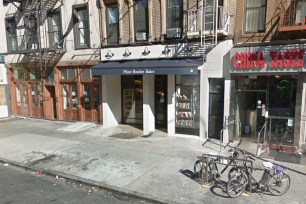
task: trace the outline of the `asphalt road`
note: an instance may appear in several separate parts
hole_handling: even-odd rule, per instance
[[[134,198],[124,195],[119,195],[112,192],[83,184],[57,177],[52,177],[41,172],[33,172],[9,165],[0,163],[0,204],[46,204],[50,203],[55,204],[89,204],[93,203],[95,204],[99,203],[108,204],[108,203],[115,204],[127,203],[140,204],[148,204],[153,202],[144,201],[140,199]]]

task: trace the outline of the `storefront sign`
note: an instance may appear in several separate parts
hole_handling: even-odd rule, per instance
[[[303,49],[294,49],[290,50],[272,50],[268,52],[261,51],[257,52],[236,52],[233,58],[233,65],[235,69],[255,69],[272,68],[270,69],[279,68],[285,69],[288,68],[300,68],[304,67],[304,60],[305,50]]]
[[[153,74],[156,72],[152,69],[124,69],[122,70],[123,74],[131,75],[146,74]]]

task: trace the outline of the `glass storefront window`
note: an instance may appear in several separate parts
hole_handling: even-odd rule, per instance
[[[26,82],[20,82],[22,83],[17,83],[16,86],[16,94],[17,106],[21,106],[28,107],[28,97],[27,93]]]
[[[75,84],[63,84],[63,108],[66,110],[77,110],[78,108],[78,102],[77,89],[77,85]]]
[[[183,134],[188,134],[199,135],[199,116],[200,100],[199,96],[200,96],[199,76],[177,75],[176,78],[176,133]]]
[[[123,115],[123,121],[124,123],[135,124],[142,124],[143,122],[143,89],[142,82],[143,84],[142,76],[122,76],[121,81],[122,79],[122,89]]]
[[[0,85],[0,106],[4,105],[8,105],[6,103],[6,98],[5,85]]]
[[[84,96],[84,106],[85,110],[91,110],[91,95],[90,97],[91,91],[91,86],[89,85],[84,85],[84,94],[83,92]]]
[[[99,88],[99,86],[95,85],[94,84],[93,90],[94,104],[94,110],[98,111],[100,103]]]

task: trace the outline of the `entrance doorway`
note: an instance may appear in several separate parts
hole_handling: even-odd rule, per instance
[[[247,136],[251,136],[255,138],[257,132],[259,132],[265,122],[265,113],[267,109],[268,106],[267,101],[267,91],[265,90],[238,90],[236,94],[237,94],[237,107],[236,111],[239,123],[241,128],[239,132],[240,132],[240,135]]]
[[[57,118],[56,104],[55,97],[55,87],[53,86],[46,86],[46,90],[47,90],[44,101],[45,113],[45,118],[49,119],[53,119]]]
[[[224,97],[224,79],[210,79],[209,103],[209,121],[208,136],[209,138],[220,139],[220,133],[223,127]]]
[[[155,78],[155,123],[156,127],[167,128],[167,75],[156,75]]]
[[[79,119],[78,112],[78,107],[79,109],[78,103],[79,105],[78,98],[77,83],[66,83],[62,85],[63,104],[64,120],[74,120],[74,121]]]

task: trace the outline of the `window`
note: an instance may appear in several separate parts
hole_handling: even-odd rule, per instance
[[[137,41],[146,40],[147,40],[148,32],[148,0],[140,0],[136,2],[135,9],[135,23],[136,39]]]
[[[245,30],[247,32],[264,32],[265,27],[266,9],[266,0],[247,0],[246,3],[246,11]]]
[[[49,37],[49,44],[50,48],[62,48],[63,44],[61,41],[62,39],[62,33],[61,22],[61,18],[60,11],[59,10],[55,10],[57,11],[50,12],[48,18]]]
[[[26,14],[24,17],[24,25],[26,29],[25,35],[26,43],[26,47],[21,48],[23,49],[37,49],[38,47],[37,29],[37,19],[35,15],[31,14]],[[23,46],[25,46],[24,44]]]
[[[116,5],[110,5],[108,6],[107,7],[107,40],[108,44],[118,44],[119,42],[119,25],[118,27],[119,17],[118,6]]]
[[[295,25],[304,25],[306,22],[306,2],[305,0],[301,0],[296,2],[297,3],[296,12]]]
[[[81,48],[89,48],[90,46],[90,41],[89,22],[89,18],[87,5],[83,5],[82,7],[75,7],[73,11],[74,17],[74,29],[75,47],[76,49]]]
[[[62,69],[60,70],[61,74],[61,79],[66,80],[75,80],[76,78],[76,76],[75,69]]]
[[[29,72],[29,79],[32,80],[40,80],[41,76],[40,78],[40,70],[36,69],[30,69]]]
[[[180,28],[182,27],[183,11],[183,1],[181,0],[168,0],[167,9],[167,28]]]
[[[17,33],[16,28],[17,24],[15,18],[7,18],[6,21],[6,29],[7,43],[7,47],[8,51],[16,51],[17,49]]]
[[[90,81],[91,79],[91,69],[82,69],[81,72],[81,80],[84,81]]]
[[[17,80],[25,80],[25,74],[24,69],[20,68],[21,69],[16,69],[12,72],[14,72],[14,79]]]
[[[43,105],[43,100],[41,99],[43,99],[41,95],[40,94],[42,90],[41,87],[42,89],[41,83],[39,82],[35,82],[31,83],[31,88],[32,102],[32,106],[33,108],[37,108],[38,106],[42,107]]]

